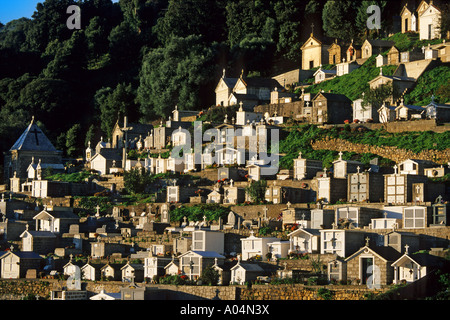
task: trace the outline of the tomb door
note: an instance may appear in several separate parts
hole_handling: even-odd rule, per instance
[[[324,180],[319,180],[318,183],[318,199],[324,199],[327,201],[329,201],[330,186],[330,180],[328,179]]]
[[[18,274],[16,274],[16,266],[18,266],[16,260],[13,255],[10,255],[10,256],[6,258],[2,264],[2,278],[7,278],[5,279],[12,278],[18,278]]]
[[[33,251],[33,241],[31,236],[26,236],[28,237],[24,238],[24,246],[23,251]]]
[[[332,279],[338,281],[342,280],[341,273],[342,275],[342,271],[341,269],[342,265],[338,263],[335,260],[335,262],[330,264],[329,267],[329,276],[330,280]]]
[[[361,260],[361,275],[362,273],[361,279],[361,283],[363,284],[367,284],[367,280],[372,276],[373,271],[373,267],[371,268],[368,267],[373,266],[373,258],[371,257],[362,257]]]
[[[416,280],[417,269],[417,265],[416,264],[412,262],[407,262],[409,263],[405,263],[404,267],[402,269],[402,279],[400,280],[405,280],[408,282],[412,282]]]
[[[335,178],[345,178],[346,175],[345,164],[344,162],[341,162],[335,165]]]

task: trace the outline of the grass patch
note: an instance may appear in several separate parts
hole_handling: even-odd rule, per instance
[[[314,96],[322,90],[333,93],[342,94],[346,96],[353,101],[361,97],[361,94],[369,89],[369,84],[367,83],[379,75],[380,71],[376,66],[375,56],[372,56],[362,65],[357,69],[348,74],[315,84],[310,86],[305,89],[305,93],[310,93]],[[393,74],[397,67],[397,66],[391,65],[382,67],[384,75],[393,75]],[[296,93],[300,93],[299,89]]]
[[[90,178],[88,177],[95,175],[87,171],[78,171],[80,172],[69,173],[71,174],[63,173],[59,173],[51,175],[46,177],[46,179],[53,181],[71,182],[78,183],[85,181],[85,179]]]

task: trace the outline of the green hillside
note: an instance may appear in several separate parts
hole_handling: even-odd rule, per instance
[[[314,95],[321,91],[343,94],[353,101],[360,98],[362,93],[369,89],[368,82],[380,74],[380,69],[376,67],[375,55],[373,55],[357,69],[348,74],[306,87],[305,92]],[[437,102],[442,103],[450,102],[450,69],[446,64],[425,72],[418,80],[416,88],[405,96],[405,102],[409,104],[426,105],[431,101],[431,97],[434,93]],[[418,49],[429,44],[433,44],[442,43],[443,39],[427,40],[419,40],[418,34],[412,33],[397,33],[392,36],[384,39],[393,41],[400,52]],[[384,75],[393,75],[398,66],[394,65],[388,65],[382,67]],[[301,93],[299,88],[296,93]],[[381,53],[385,55],[387,51]]]
[[[415,87],[413,90],[405,95],[405,103],[415,105],[424,106],[430,103],[432,95],[436,97],[435,101],[439,103],[445,103],[450,102],[450,69],[446,64],[427,71],[419,78]]]
[[[305,89],[305,92],[310,93],[314,95],[323,90],[327,92],[337,93],[345,95],[350,99],[353,100],[360,98],[361,93],[365,91],[369,88],[368,82],[380,74],[380,69],[376,67],[375,60],[375,56],[372,56],[360,67],[348,74],[338,77],[316,84],[312,85]],[[383,66],[383,75],[392,75],[394,72],[397,66]]]
[[[424,40],[419,40],[419,34],[410,32],[411,33],[397,33],[389,37],[382,39],[387,40],[394,41],[396,48],[401,52],[407,51],[420,50],[423,46],[427,46],[429,44],[433,45],[435,44],[442,43],[444,39]]]

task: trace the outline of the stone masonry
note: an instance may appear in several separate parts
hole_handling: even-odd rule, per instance
[[[322,150],[320,149],[339,151],[355,152],[360,154],[367,153],[372,153],[396,162],[401,162],[408,159],[416,159],[433,161],[439,163],[448,163],[450,160],[450,149],[440,151],[438,150],[425,150],[417,154],[409,150],[401,149],[394,146],[384,146],[384,147],[359,144],[353,143],[345,140],[326,137],[325,139],[313,142],[311,147],[315,150]]]

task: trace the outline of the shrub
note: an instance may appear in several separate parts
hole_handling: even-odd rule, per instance
[[[263,179],[260,180],[252,182],[249,186],[246,187],[246,191],[252,200],[252,201],[256,203],[260,203],[264,202],[265,198],[265,195],[267,187],[267,181]]]
[[[189,221],[198,221],[203,220],[203,216],[206,216],[206,219],[210,221],[218,221],[220,218],[225,219],[229,212],[229,208],[222,206],[218,204],[198,204],[200,205],[188,206],[190,207],[181,206],[171,211],[171,221],[182,221],[185,216]]]
[[[260,234],[258,235],[265,236],[269,235],[274,231],[271,227],[266,226],[259,228],[258,232]]]
[[[217,270],[215,270],[212,266],[203,270],[203,271],[199,279],[202,283],[203,285],[207,285],[214,286],[218,284],[220,277],[220,276]]]
[[[325,300],[332,300],[334,295],[334,292],[326,288],[319,288],[317,292],[318,297],[319,297]]]
[[[158,280],[160,284],[180,285],[184,285],[190,283],[189,279],[184,275],[166,275],[158,278]]]

